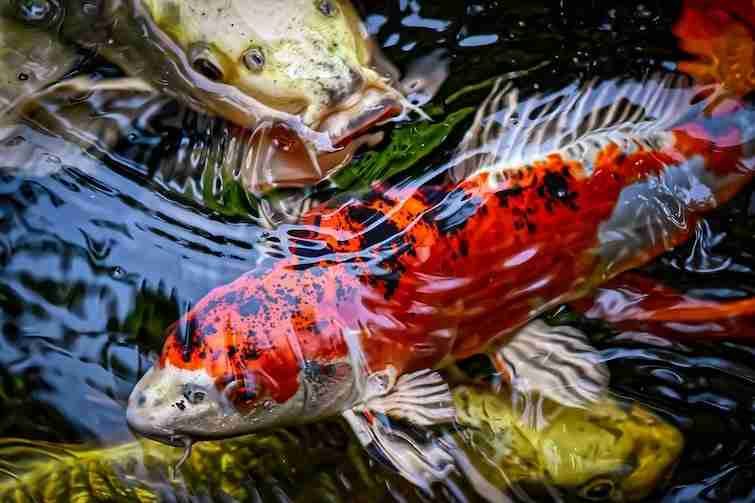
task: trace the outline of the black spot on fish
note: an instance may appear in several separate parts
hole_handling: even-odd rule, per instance
[[[508,208],[510,198],[518,197],[523,194],[523,189],[520,187],[515,187],[508,189],[499,191],[494,194],[498,200],[500,206],[504,208]]]
[[[253,297],[239,307],[239,314],[242,316],[253,316],[257,315],[262,305],[259,299],[255,297]]]
[[[259,358],[260,357],[260,353],[258,351],[255,347],[245,347],[242,351],[241,355],[243,359],[248,360],[255,360]]]
[[[467,241],[468,240],[462,239],[459,243],[459,253],[460,253],[462,257],[467,257],[469,253],[469,245]]]
[[[469,194],[463,190],[457,188],[452,191],[438,204],[432,209],[426,213],[424,219],[429,223],[436,226],[441,233],[448,234],[461,230],[465,227],[471,217],[475,215],[482,204],[480,197]]]
[[[552,172],[548,172],[544,178],[544,184],[551,198],[561,200],[567,200],[570,194],[568,182],[564,176],[560,173]]]
[[[399,283],[402,276],[402,271],[394,270],[388,273],[383,275],[378,278],[383,283],[385,288],[384,297],[386,300],[390,300],[398,289]]]
[[[236,347],[232,345],[231,345],[227,347],[227,353],[229,358],[234,358],[238,351]]]
[[[214,309],[222,304],[222,300],[215,299],[211,299],[204,307],[199,315],[201,317],[205,317],[210,315],[210,314]]]
[[[179,401],[174,404],[179,410],[184,411],[186,408],[185,404],[183,400]]]
[[[315,282],[312,286],[315,291],[316,296],[318,302],[322,302],[324,298],[324,292],[325,294],[324,287],[320,284]]]
[[[360,235],[363,249],[371,247],[377,244],[404,239],[404,235],[401,229],[397,226],[381,212],[372,208],[352,206],[349,210],[350,217],[367,227]]]

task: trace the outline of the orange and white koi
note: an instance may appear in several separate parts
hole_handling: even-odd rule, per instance
[[[224,437],[343,414],[364,444],[415,483],[444,474],[449,457],[418,450],[417,445],[389,432],[379,417],[398,417],[421,426],[453,421],[454,411],[448,388],[435,369],[462,358],[486,352],[514,386],[576,407],[595,400],[604,391],[609,375],[581,332],[532,320],[547,309],[579,298],[616,274],[647,262],[688,238],[698,220],[750,182],[755,172],[755,109],[743,101],[723,96],[719,85],[696,86],[681,77],[655,77],[637,81],[609,81],[522,100],[514,89],[499,89],[484,103],[447,177],[442,173],[419,182],[391,188],[377,186],[361,200],[338,200],[310,211],[299,225],[284,226],[268,235],[274,245],[255,269],[230,284],[214,289],[169,330],[160,359],[135,388],[129,401],[128,422],[141,434],[181,445],[196,439]]]

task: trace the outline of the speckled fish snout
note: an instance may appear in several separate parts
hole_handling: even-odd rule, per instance
[[[200,372],[192,371],[182,371],[178,369],[155,366],[148,371],[138,383],[130,395],[127,410],[127,421],[131,429],[143,436],[168,444],[178,446],[184,445],[183,439],[206,432],[209,425],[202,422],[202,415],[209,416],[214,402],[219,406],[218,400],[211,396],[211,387],[199,383],[203,380]],[[203,413],[198,414],[197,405],[203,409]],[[190,416],[193,424],[186,424]]]

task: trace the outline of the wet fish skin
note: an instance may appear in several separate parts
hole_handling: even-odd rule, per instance
[[[318,7],[319,3],[306,0],[248,2],[243,0],[199,2],[174,2],[159,0],[101,0],[95,3],[67,2],[61,29],[64,39],[92,48],[122,68],[128,75],[143,78],[159,90],[173,95],[197,109],[214,113],[240,126],[253,128],[266,121],[281,121],[321,152],[332,152],[358,132],[351,130],[350,124],[364,122],[365,113],[370,115],[369,125],[396,114],[403,107],[401,94],[372,67],[373,55],[379,52],[370,40],[351,4],[345,0],[329,0],[325,3],[333,6],[332,15],[324,15]],[[261,69],[250,69],[247,62],[250,49],[261,52]],[[318,131],[327,118],[327,130]],[[276,23],[259,23],[272,17]]]

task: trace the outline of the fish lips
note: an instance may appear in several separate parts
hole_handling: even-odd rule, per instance
[[[349,108],[331,113],[320,124],[320,131],[328,133],[334,146],[342,148],[358,137],[374,127],[380,125],[393,118],[400,115],[404,110],[404,105],[396,96],[379,89],[368,89],[358,101]]]
[[[132,431],[140,436],[165,444],[176,447],[184,447],[190,441],[189,437],[182,435],[177,435],[173,431],[157,427],[140,410],[129,405],[126,415],[127,424]]]

